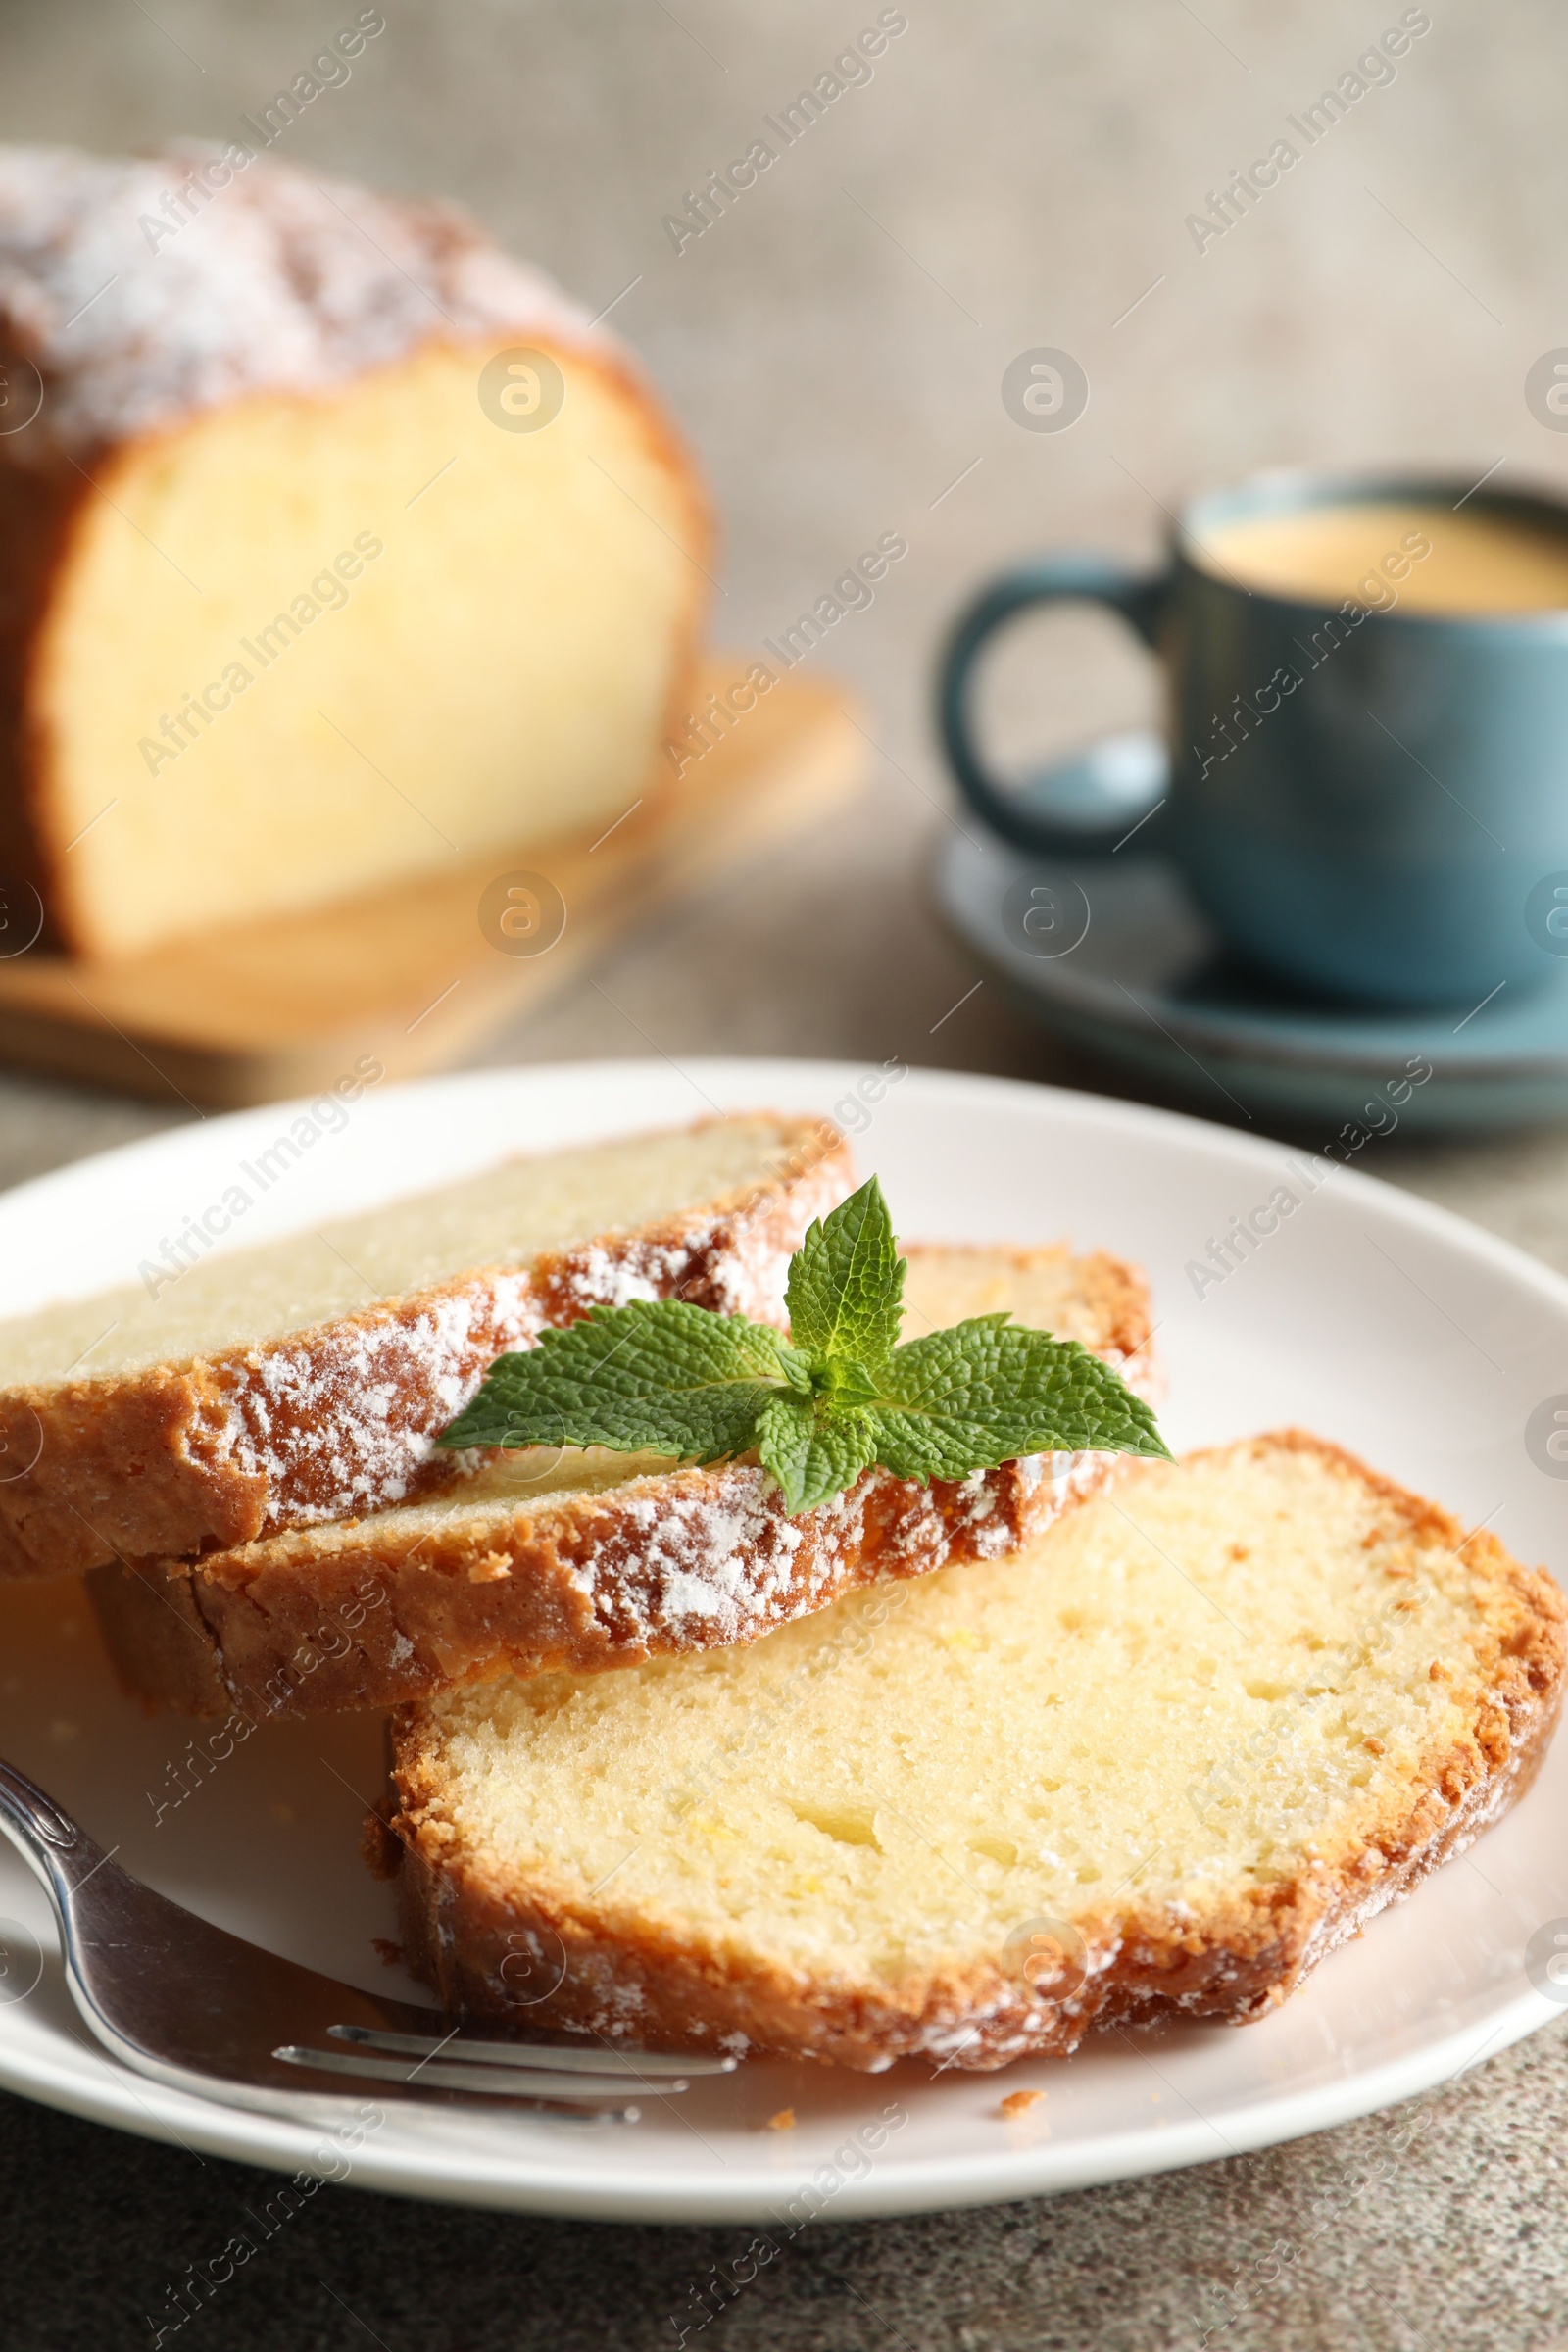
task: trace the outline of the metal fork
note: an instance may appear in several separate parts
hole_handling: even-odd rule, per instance
[[[677,2056],[580,2043],[560,2045],[466,2032],[461,2019],[358,1989],[270,1953],[193,1915],[136,1881],[24,1775],[0,1760],[0,1824],[48,1890],[57,1916],[66,1980],[77,2008],[98,2040],[126,2067],[179,2091],[290,2118],[323,2107],[336,2114],[352,2097],[342,2078],[374,2085],[377,2099],[444,2107],[523,2108],[543,2118],[588,2126],[637,2120],[636,2090],[662,2096],[687,2089],[690,2077],[733,2071],[734,2059]]]

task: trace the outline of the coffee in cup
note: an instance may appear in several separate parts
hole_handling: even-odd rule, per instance
[[[1357,598],[1372,609],[1476,615],[1568,609],[1568,532],[1477,507],[1455,513],[1434,503],[1368,501],[1328,505],[1292,514],[1255,514],[1219,528],[1195,548],[1199,561],[1220,576],[1249,588],[1292,599],[1330,604]]]
[[[1474,1007],[1490,996],[1562,971],[1568,927],[1568,505],[1547,493],[1512,493],[1425,477],[1284,474],[1199,498],[1180,516],[1167,566],[1152,575],[1092,554],[1047,556],[993,585],[959,618],[941,672],[940,724],[956,776],[978,813],[1012,846],[1071,864],[1093,904],[1089,865],[1098,858],[1152,854],[1171,859],[1229,945],[1265,973],[1319,993],[1368,1004]],[[989,636],[1024,608],[1073,598],[1107,604],[1160,659],[1167,684],[1166,756],[1152,771],[1119,737],[1016,790],[997,781],[976,745],[970,710],[976,661]]]

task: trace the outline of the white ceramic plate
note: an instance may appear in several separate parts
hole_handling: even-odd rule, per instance
[[[908,1073],[871,1103],[873,1073],[843,1064],[720,1062],[606,1064],[482,1073],[371,1093],[253,1209],[243,1235],[254,1240],[445,1179],[501,1155],[698,1116],[710,1106],[840,1110],[909,1238],[1074,1240],[1135,1256],[1152,1276],[1170,1386],[1162,1423],[1174,1447],[1302,1423],[1498,1534],[1525,1559],[1562,1565],[1568,1487],[1535,1466],[1523,1437],[1531,1410],[1568,1382],[1568,1283],[1452,1217],[1352,1173],[1339,1173],[1238,1272],[1198,1298],[1185,1266],[1281,1181],[1285,1148],[1125,1104],[988,1079]],[[755,2064],[674,2101],[646,2103],[641,2125],[585,2135],[521,2119],[386,2116],[350,2161],[357,2185],[481,2204],[623,2220],[769,2220],[775,2243],[814,2211],[837,2220],[1021,2197],[1200,2161],[1318,2130],[1413,2094],[1560,2014],[1526,1977],[1524,1947],[1539,1927],[1568,1915],[1568,1741],[1559,1741],[1535,1789],[1503,1824],[1326,1965],[1283,2010],[1246,2030],[1185,2025],[1091,2042],[1076,2058],[981,2076],[907,2064],[874,2079],[805,2065]],[[76,1590],[65,1582],[0,1592],[0,1750],[57,1794],[133,1872],[215,1922],[338,1976],[418,1996],[372,1954],[369,1937],[394,1934],[388,1895],[358,1859],[359,1820],[382,1773],[378,1718],[264,1727],[173,1805],[188,1730],[118,1695]],[[279,1105],[188,1127],[75,1166],[0,1199],[0,1314],[126,1277],[292,1121],[297,1106]],[[42,1893],[9,1848],[0,1853],[0,1912],[31,1929],[48,1956],[37,1988],[14,1999],[26,1971],[0,1978],[0,2084],[151,2137],[283,2169],[344,2170],[318,2132],[170,2094],[115,2066],[85,2039],[61,1986]],[[999,2116],[1002,2095],[1032,2086],[1049,2095],[1015,2123]],[[764,2128],[785,2105],[799,2118],[793,2132]]]

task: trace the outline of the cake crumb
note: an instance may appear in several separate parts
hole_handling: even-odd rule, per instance
[[[1386,1752],[1385,1742],[1373,1736],[1366,1736],[1362,1743],[1366,1750],[1375,1755],[1380,1756]]]
[[[373,1948],[382,1962],[388,1966],[402,1965],[405,1958],[403,1946],[396,1940],[381,1936],[373,1936],[370,1940]]]
[[[1035,2105],[1043,2100],[1046,2094],[1039,2090],[1019,2090],[1005,2096],[1000,2103],[1000,2112],[1003,2118],[1009,2121],[1016,2120],[1029,2112]]]
[[[470,1562],[467,1571],[469,1581],[478,1582],[501,1581],[511,1576],[511,1563],[504,1553],[492,1549]]]
[[[793,2130],[796,2126],[796,2115],[793,2107],[785,2107],[775,2112],[768,2120],[765,2128],[771,2131],[780,2132]]]
[[[1431,1664],[1429,1670],[1429,1680],[1440,1681],[1446,1679],[1446,1671],[1441,1660],[1434,1659]]]

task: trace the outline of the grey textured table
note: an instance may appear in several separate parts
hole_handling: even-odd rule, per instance
[[[908,30],[736,210],[677,256],[661,219],[878,14],[840,0],[383,0],[387,28],[289,135],[294,161],[395,187],[454,193],[614,320],[645,355],[709,464],[730,544],[714,637],[744,647],[789,623],[883,530],[901,529],[911,552],[820,654],[866,693],[877,748],[871,791],[841,822],[616,951],[498,1058],[725,1052],[886,1056],[1078,1082],[931,933],[919,871],[944,795],[922,722],[923,677],[933,634],[971,581],[1036,543],[1077,541],[1148,558],[1186,490],[1276,462],[1407,461],[1565,478],[1568,445],[1526,410],[1524,373],[1562,339],[1560,246],[1568,154],[1558,122],[1568,22],[1550,0],[1443,0],[1393,85],[1374,88],[1262,206],[1199,254],[1184,219],[1401,14],[1302,0],[907,0]],[[1389,2117],[1258,2156],[1054,2201],[903,2223],[812,2227],[699,2339],[731,2347],[1150,2348],[1210,2340],[1242,2349],[1556,2352],[1568,2347],[1563,2164],[1568,2042],[1551,2029],[1431,2097],[1412,2141]],[[171,2342],[328,2352],[675,2345],[693,2285],[746,2243],[742,2230],[618,2230],[422,2208],[325,2189]],[[151,2341],[168,2286],[221,2246],[275,2180],[0,2100],[1,2328],[9,2352],[95,2352]],[[125,151],[178,130],[225,138],[356,12],[299,0],[77,0],[74,7],[0,12],[2,135]],[[986,692],[1003,751],[1063,743],[1152,704],[1147,666],[1108,622],[1067,615],[1001,650]],[[1371,1171],[1444,1200],[1568,1271],[1568,1142],[1561,1135],[1461,1148],[1383,1146]],[[0,1077],[0,1183],[11,1183],[161,1123],[150,1108]],[[1021,432],[998,397],[1005,366],[1038,345],[1070,347],[1092,381],[1090,410],[1069,433]]]

